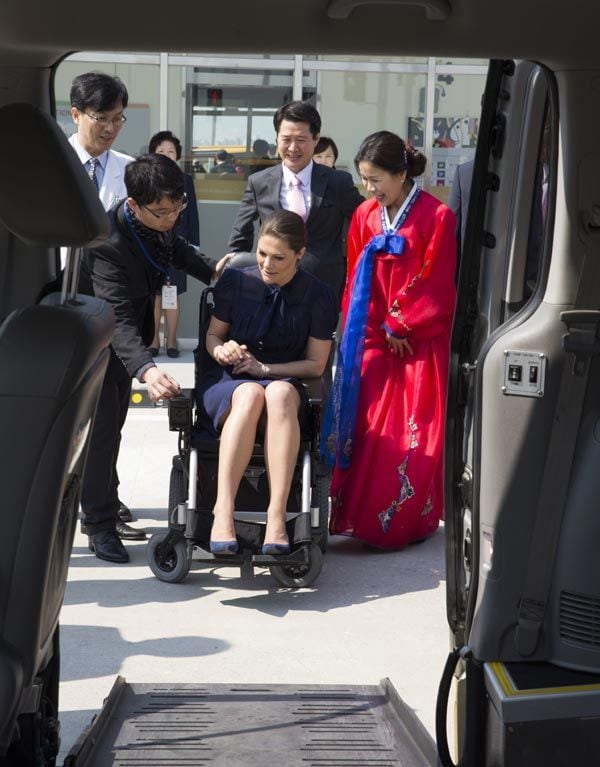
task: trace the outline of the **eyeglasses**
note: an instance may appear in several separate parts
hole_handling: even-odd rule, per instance
[[[111,126],[119,130],[124,125],[127,120],[126,116],[122,114],[117,116],[113,118],[109,118],[104,116],[100,116],[84,111],[83,113],[89,117],[95,122],[99,125],[106,128]]]
[[[187,208],[188,204],[187,199],[185,194],[184,194],[179,205],[171,210],[169,211],[160,211],[158,212],[151,209],[145,205],[140,205],[141,208],[143,208],[158,220],[170,219],[178,216],[181,212]]]

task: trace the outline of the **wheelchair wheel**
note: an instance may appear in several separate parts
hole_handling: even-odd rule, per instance
[[[310,560],[308,564],[297,566],[274,566],[270,567],[270,572],[274,579],[280,586],[288,588],[301,588],[310,586],[315,582],[321,572],[323,565],[323,553],[318,543],[312,543],[310,549]]]
[[[319,509],[319,531],[320,533],[319,546],[323,554],[326,553],[328,541],[328,531],[330,504],[329,497],[330,491],[331,477],[328,473],[323,475],[317,475],[315,488],[316,496],[316,504]]]
[[[175,542],[167,553],[158,550],[159,546],[167,536],[167,532],[154,534],[150,539],[147,545],[147,562],[152,572],[159,580],[170,583],[178,583],[184,580],[190,570],[191,564],[191,558],[188,554],[186,542],[181,539]]]

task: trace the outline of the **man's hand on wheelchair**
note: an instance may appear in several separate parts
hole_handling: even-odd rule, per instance
[[[217,263],[214,271],[213,278],[216,279],[220,276],[228,262],[236,253],[228,253],[221,258]]]
[[[159,367],[155,366],[148,369],[144,374],[143,382],[147,384],[149,397],[154,402],[165,399],[169,399],[180,394],[181,390],[179,383]]]

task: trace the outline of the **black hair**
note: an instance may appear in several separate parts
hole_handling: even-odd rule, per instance
[[[267,141],[259,138],[254,141],[252,147],[252,151],[256,154],[262,156],[267,155],[269,150],[269,145]]]
[[[321,119],[318,111],[313,105],[306,101],[292,101],[280,107],[275,114],[273,120],[274,127],[277,134],[279,133],[280,126],[283,120],[294,122],[301,122],[309,124],[311,133],[314,139],[320,132],[321,128]]]
[[[88,72],[78,76],[73,80],[70,92],[70,99],[71,105],[80,111],[84,111],[88,108],[98,112],[108,111],[115,108],[120,104],[126,109],[128,102],[128,92],[126,86],[118,77],[114,77],[98,72]]]
[[[151,154],[155,153],[157,148],[164,142],[169,142],[174,145],[176,152],[176,159],[179,160],[182,154],[182,146],[180,141],[171,131],[165,130],[154,134],[150,140],[148,152]]]
[[[146,205],[160,201],[164,196],[173,201],[179,201],[184,195],[184,175],[178,164],[164,154],[149,154],[141,156],[126,166],[124,176],[128,197],[132,198],[140,205]]]
[[[406,171],[407,177],[412,179],[419,176],[425,171],[426,159],[424,155],[413,147],[407,144],[397,135],[389,131],[378,131],[366,137],[363,141],[355,158],[355,165],[358,169],[360,161],[366,161],[394,175]]]
[[[301,216],[296,213],[282,209],[268,216],[262,223],[259,232],[258,237],[265,236],[272,236],[283,241],[292,250],[297,253],[306,246],[307,236],[305,223]]]
[[[331,148],[333,152],[336,163],[339,156],[339,152],[337,146],[331,137],[321,136],[317,144],[315,149],[314,154],[319,154],[324,152],[329,148]]]
[[[215,157],[216,161],[220,162],[224,162],[232,160],[232,156],[225,150],[220,150],[216,153]]]

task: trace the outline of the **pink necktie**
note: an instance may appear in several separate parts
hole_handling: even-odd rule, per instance
[[[306,220],[307,214],[306,205],[302,188],[302,181],[295,176],[291,181],[291,190],[288,197],[289,206],[289,210],[296,213]]]

